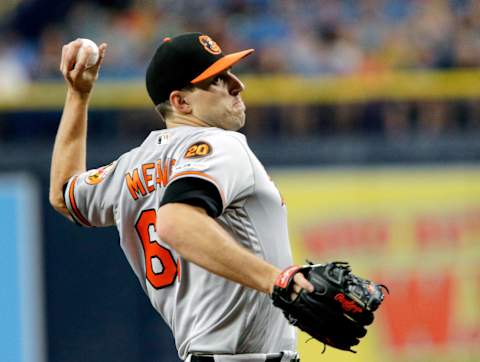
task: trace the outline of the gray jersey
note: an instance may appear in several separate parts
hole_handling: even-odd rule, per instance
[[[110,165],[72,177],[65,191],[66,204],[74,219],[83,226],[106,226],[115,224],[119,232],[121,247],[152,304],[172,330],[180,357],[184,360],[190,352],[229,353],[272,353],[284,350],[295,350],[295,332],[279,310],[273,306],[268,295],[252,290],[213,274],[182,258],[157,236],[155,229],[156,211],[169,184],[183,177],[195,177],[207,180],[217,187],[222,199],[223,213],[216,220],[233,238],[260,258],[282,269],[292,264],[287,227],[286,209],[279,192],[256,157],[249,148],[243,135],[215,128],[184,127],[152,132],[142,145],[123,155]]]

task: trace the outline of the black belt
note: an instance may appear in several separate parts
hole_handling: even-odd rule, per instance
[[[192,355],[190,362],[215,362],[214,357],[212,356]],[[272,362],[281,362],[282,356],[282,355],[278,356],[272,357],[267,357],[265,361]],[[300,362],[300,360],[296,358],[289,361],[293,362]]]

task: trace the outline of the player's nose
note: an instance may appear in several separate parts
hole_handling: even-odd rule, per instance
[[[228,78],[228,83],[229,93],[234,96],[238,95],[241,92],[245,89],[245,86],[241,80],[234,74],[230,71],[227,72]]]

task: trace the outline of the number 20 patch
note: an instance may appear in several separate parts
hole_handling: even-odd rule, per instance
[[[211,153],[212,148],[211,147],[208,143],[200,141],[190,146],[185,154],[184,158],[197,158],[206,156]]]

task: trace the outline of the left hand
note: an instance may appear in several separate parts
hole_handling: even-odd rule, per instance
[[[298,272],[294,275],[293,281],[294,283],[291,295],[291,299],[294,300],[296,299],[298,295],[301,291],[303,289],[310,293],[314,291],[314,287],[305,277],[302,273]]]
[[[375,283],[360,277],[352,273],[349,264],[345,262],[332,262],[324,264],[311,264],[300,266],[294,265],[281,272],[277,278],[272,295],[273,304],[282,310],[288,321],[321,342],[332,347],[347,351],[356,352],[351,348],[358,344],[367,332],[365,327],[371,324],[374,319],[373,313],[381,304],[384,298],[383,289],[388,291],[384,285]],[[309,284],[314,285],[313,289]]]

